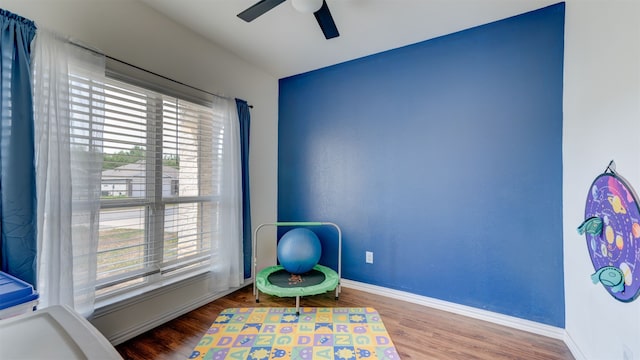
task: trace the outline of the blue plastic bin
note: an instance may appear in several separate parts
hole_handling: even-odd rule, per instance
[[[8,274],[0,271],[0,319],[3,319],[24,313],[32,310],[38,303],[39,294],[34,290],[32,285]]]

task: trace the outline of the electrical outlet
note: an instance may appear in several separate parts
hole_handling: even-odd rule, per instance
[[[366,253],[365,262],[369,264],[373,264],[373,252],[370,251],[366,251]]]
[[[633,354],[630,348],[623,344],[623,360],[633,360]]]

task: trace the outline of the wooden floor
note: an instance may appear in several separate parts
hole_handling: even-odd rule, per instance
[[[422,306],[347,288],[343,288],[338,302],[334,298],[335,293],[303,298],[300,306],[315,307],[373,307],[379,312],[388,331],[402,359],[468,359],[524,359],[557,360],[574,359],[567,347],[562,341]],[[256,304],[252,292],[253,287],[249,286],[206,305],[115,347],[125,359],[186,359],[222,309],[234,307],[247,307],[266,306],[295,307],[295,298],[279,298],[261,294],[260,303]]]

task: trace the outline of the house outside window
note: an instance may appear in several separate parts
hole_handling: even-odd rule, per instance
[[[171,195],[174,196],[178,196],[179,194],[179,180],[177,179],[171,179]]]

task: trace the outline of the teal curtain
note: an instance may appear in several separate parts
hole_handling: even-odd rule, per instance
[[[250,203],[249,170],[249,155],[250,121],[250,107],[245,100],[236,99],[236,103],[240,125],[241,148],[242,178],[243,222],[243,243],[244,265],[244,278],[251,278],[252,262],[252,233]]]
[[[0,62],[1,84],[0,90],[1,112],[0,141],[0,234],[1,270],[36,286],[37,220],[34,151],[34,131],[33,108],[30,67],[31,43],[35,35],[36,29],[34,22],[0,8]]]

